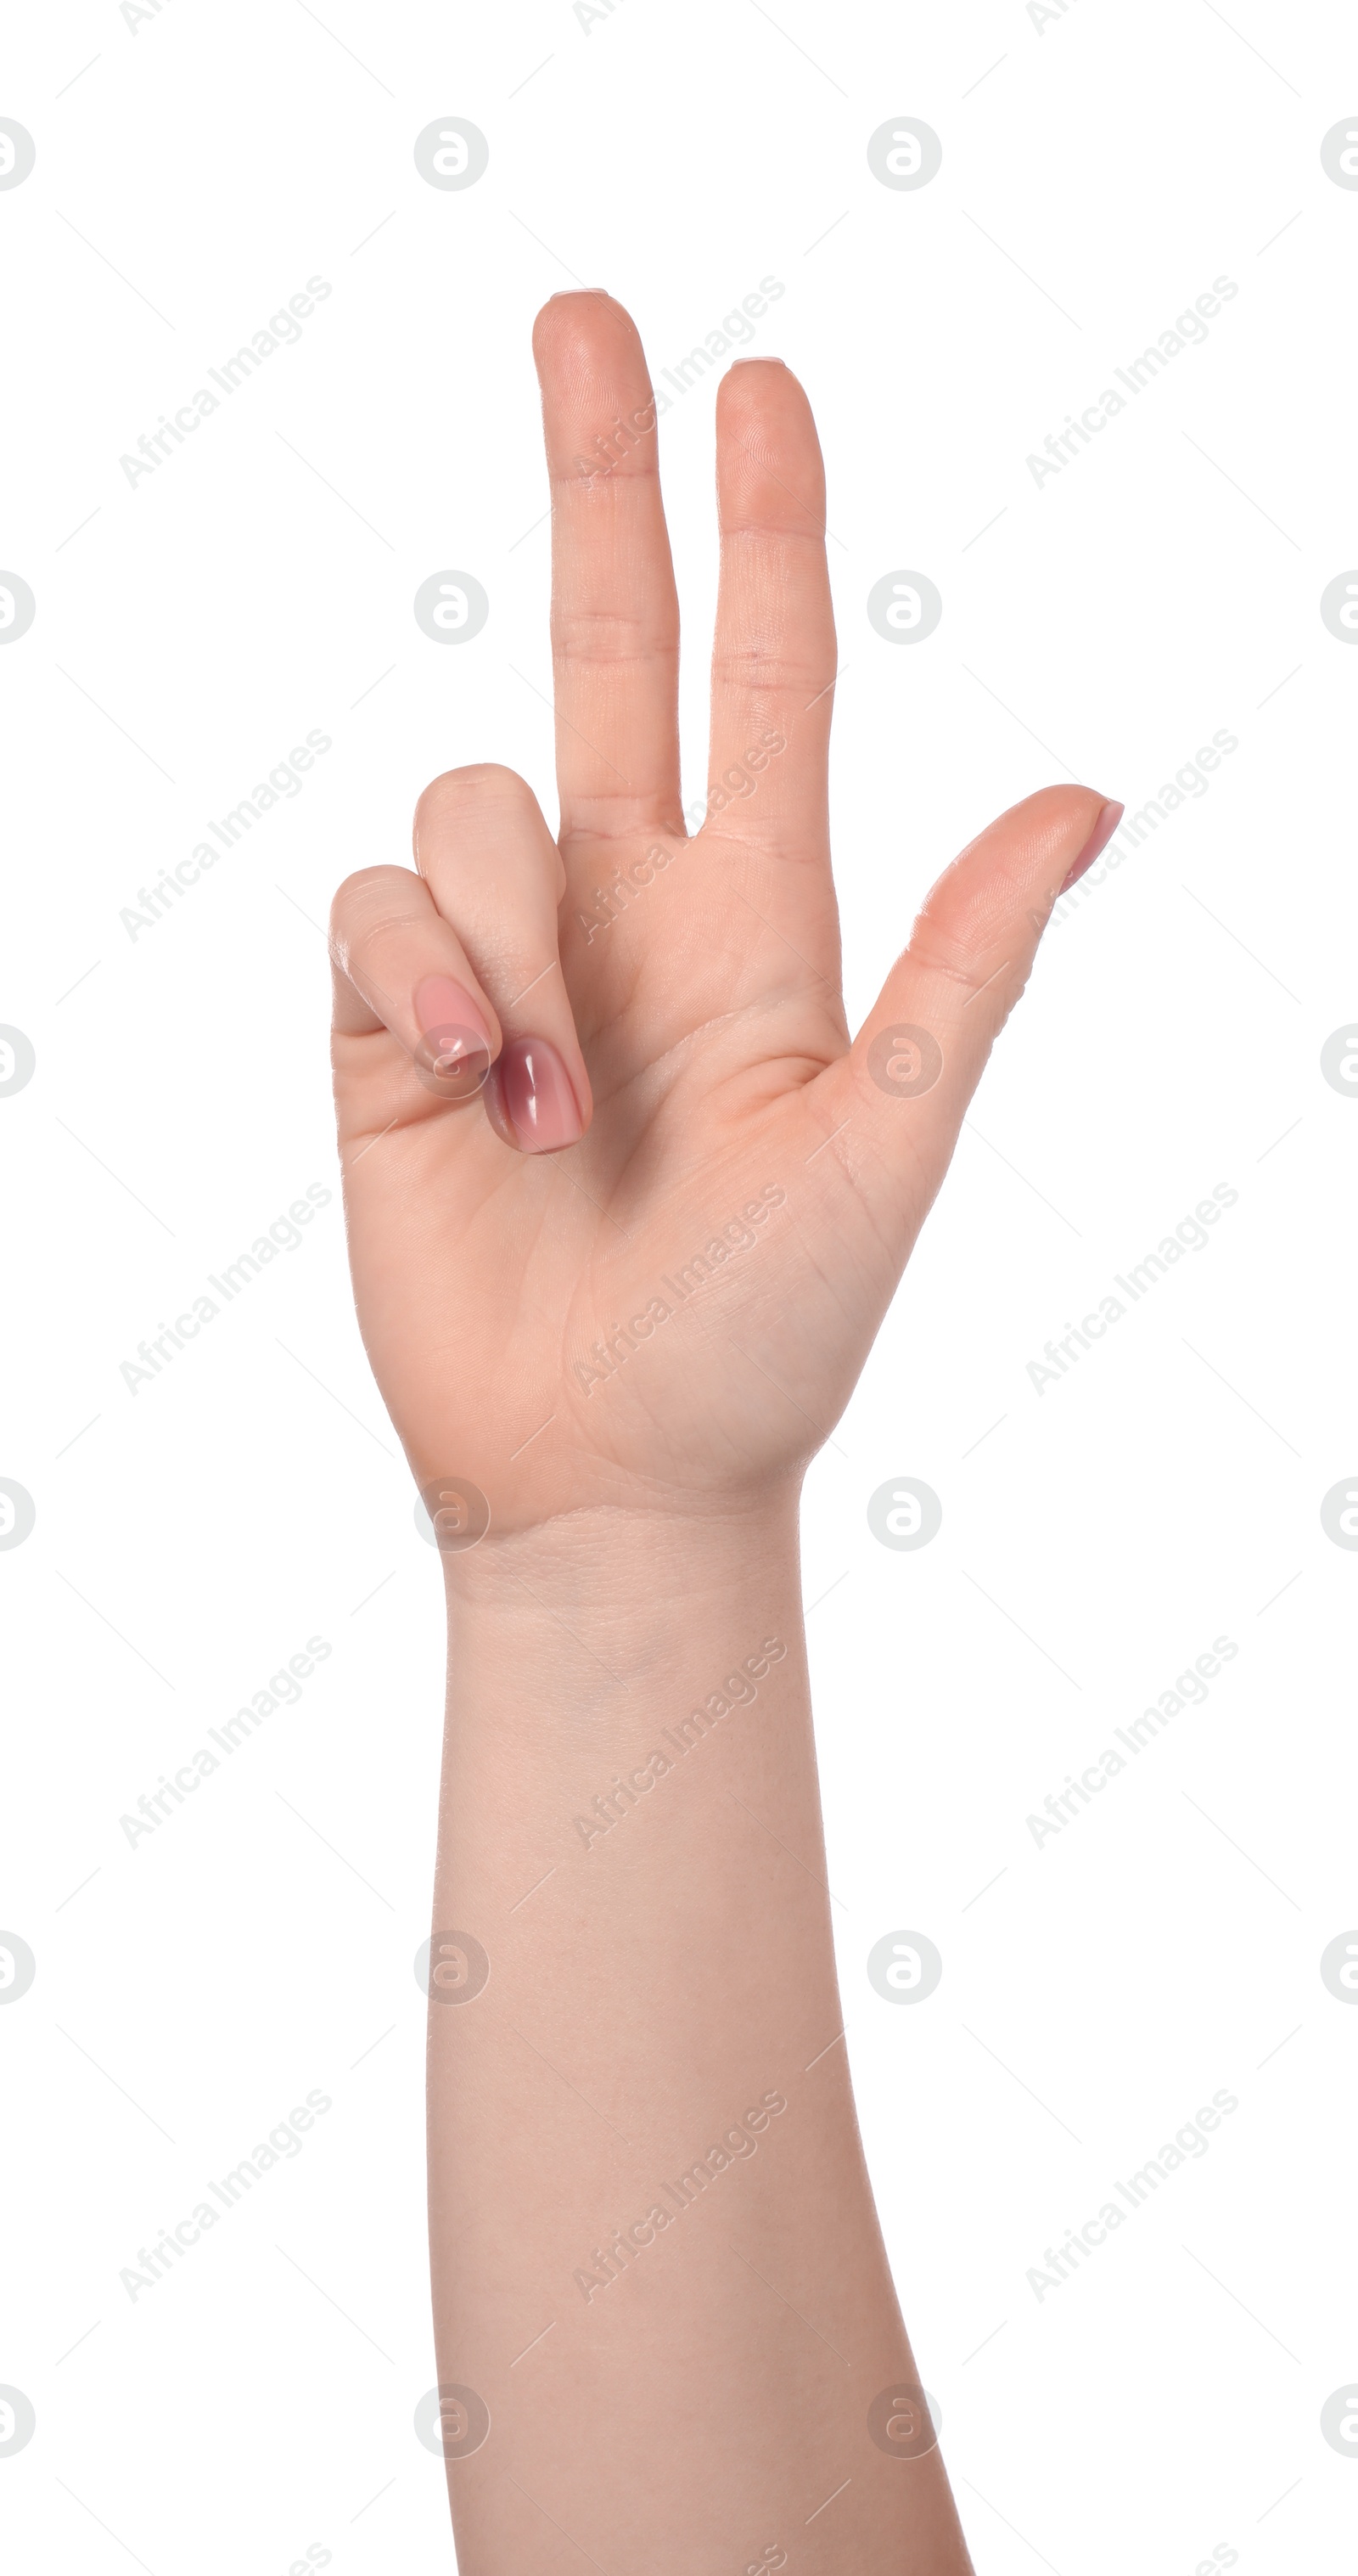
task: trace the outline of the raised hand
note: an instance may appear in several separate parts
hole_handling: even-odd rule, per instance
[[[566,294],[547,304],[536,327],[553,511],[558,838],[522,778],[494,765],[451,770],[424,790],[414,822],[417,873],[380,865],[348,879],[335,900],[335,1086],[356,1295],[371,1362],[421,1483],[455,1472],[489,1497],[492,1530],[523,1529],[591,1504],[681,1512],[797,1474],[842,1411],[939,1183],[992,1042],[1023,987],[1055,893],[1102,845],[1120,810],[1083,787],[1042,790],[988,828],[938,881],[866,1024],[851,1044],[842,1001],[826,793],[837,652],[823,540],[824,478],[814,424],[801,386],[773,359],[738,363],[716,405],[721,577],[714,650],[707,820],[690,838],[681,811],[677,717],[678,609],[659,483],[654,403],[635,325],[606,295]]]
[[[936,886],[865,1027],[851,1043],[843,1009],[827,815],[827,749],[836,675],[819,450],[805,395],[778,362],[741,363],[720,386],[716,430],[722,552],[706,818],[690,838],[679,801],[676,596],[659,490],[654,407],[635,327],[607,296],[556,297],[536,325],[552,492],[559,838],[513,771],[473,766],[436,779],[417,807],[416,873],[381,865],[348,880],[335,902],[337,1100],[355,1287],[368,1352],[446,1550],[450,1651],[429,2035],[431,2251],[444,2444],[463,2576],[545,2576],[590,2561],[618,2576],[792,2565],[805,2576],[967,2576],[970,2565],[886,2263],[855,2124],[826,1893],[800,1602],[795,1505],[802,1470],[845,1403],[942,1175],[992,1041],[1024,983],[1054,895],[1098,850],[1120,811],[1084,788],[1047,789],[986,830]]]

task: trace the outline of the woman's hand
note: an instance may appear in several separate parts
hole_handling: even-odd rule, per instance
[[[556,296],[535,328],[552,496],[559,840],[514,771],[473,765],[435,779],[415,813],[416,867],[361,870],[335,898],[335,1082],[355,1289],[370,1360],[422,1487],[450,1477],[488,1497],[492,1529],[525,1532],[581,1508],[686,1514],[757,1499],[794,1481],[845,1405],[940,1181],[992,1042],[1024,986],[1054,896],[1102,847],[1121,811],[1085,787],[1047,788],[988,827],[937,883],[865,1026],[851,1043],[844,1015],[827,815],[827,762],[837,653],[823,540],[824,482],[816,431],[801,386],[777,360],[743,361],[721,384],[716,412],[721,558],[706,821],[688,838],[681,809],[677,716],[678,608],[659,485],[654,403],[636,327],[607,295]]]
[[[844,1023],[825,804],[836,651],[823,545],[821,460],[805,396],[777,361],[744,363],[721,384],[716,427],[722,548],[707,819],[690,839],[679,806],[676,597],[659,493],[653,404],[636,329],[606,296],[556,297],[536,326],[553,503],[559,842],[512,771],[479,766],[437,779],[416,811],[416,874],[381,866],[351,878],[336,900],[336,1085],[355,1286],[368,1352],[447,1551],[451,1656],[433,1929],[453,1987],[430,1998],[430,2247],[439,2374],[454,2400],[448,2466],[460,2564],[473,2571],[595,2565],[733,2566],[791,2527],[804,2575],[968,2576],[970,2564],[936,2445],[913,2435],[904,2467],[883,2422],[923,2425],[923,2404],[869,2194],[841,2039],[800,1607],[795,1494],[801,1470],[844,1405],[942,1174],[992,1040],[1023,984],[1054,896],[1118,818],[1088,789],[1047,789],[982,835],[940,881],[856,1041]],[[740,2174],[719,2142],[760,2102],[780,2115]]]

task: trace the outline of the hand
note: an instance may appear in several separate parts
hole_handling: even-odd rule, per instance
[[[713,665],[709,814],[692,838],[681,814],[677,716],[678,608],[659,485],[654,405],[636,327],[606,295],[553,297],[535,327],[552,498],[559,839],[517,774],[491,765],[449,771],[424,791],[415,818],[416,873],[380,865],[349,878],[335,898],[335,1082],[356,1301],[372,1366],[420,1482],[456,1475],[488,1496],[493,1530],[528,1531],[585,1508],[681,1514],[741,1506],[794,1483],[844,1407],[941,1179],[992,1043],[1024,985],[1055,894],[1103,846],[1121,811],[1082,786],[1041,790],[983,832],[937,883],[865,1026],[851,1043],[844,1015],[827,815],[827,762],[837,653],[823,540],[824,478],[815,427],[801,386],[776,359],[741,363],[721,383],[716,413],[721,575]]]

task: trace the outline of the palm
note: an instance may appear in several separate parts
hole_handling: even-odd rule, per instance
[[[506,770],[455,771],[428,790],[416,819],[418,879],[384,868],[349,882],[337,904],[336,1084],[356,1292],[369,1355],[420,1482],[457,1476],[482,1489],[500,1532],[588,1505],[665,1509],[754,1490],[805,1462],[842,1409],[939,1179],[991,1038],[1031,961],[1035,895],[1049,897],[1091,819],[1085,791],[1049,791],[985,863],[980,843],[950,874],[852,1050],[839,990],[837,917],[829,866],[826,767],[835,649],[821,531],[822,482],[814,425],[795,379],[771,362],[726,379],[717,424],[724,564],[713,669],[712,813],[691,840],[680,818],[676,728],[677,614],[650,427],[633,432],[609,473],[581,471],[599,422],[646,417],[645,363],[628,317],[605,300],[580,295],[547,307],[538,334],[555,523],[554,631],[562,833],[554,845],[528,790]],[[524,1151],[493,1073],[487,1106],[450,1107],[415,1078],[409,993],[421,969],[452,974],[511,1043],[546,1040],[592,1120],[566,1151]],[[870,1039],[896,1021],[928,1028],[943,1048],[943,1073],[925,1094],[882,1087],[867,1065]]]

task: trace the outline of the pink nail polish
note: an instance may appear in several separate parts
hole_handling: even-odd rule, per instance
[[[502,1100],[521,1148],[527,1152],[555,1152],[578,1141],[584,1131],[579,1108],[563,1061],[554,1046],[542,1039],[526,1037],[510,1041],[500,1058],[499,1071]]]
[[[473,1098],[482,1088],[490,1071],[492,1040],[482,1011],[465,989],[449,976],[428,976],[415,987],[413,1004],[420,1036],[413,1056],[416,1073],[426,1088],[441,1098],[456,1103]]]
[[[1089,839],[1072,865],[1058,890],[1058,895],[1066,892],[1086,873],[1104,849],[1123,817],[1125,804],[1108,799],[1102,807]]]

